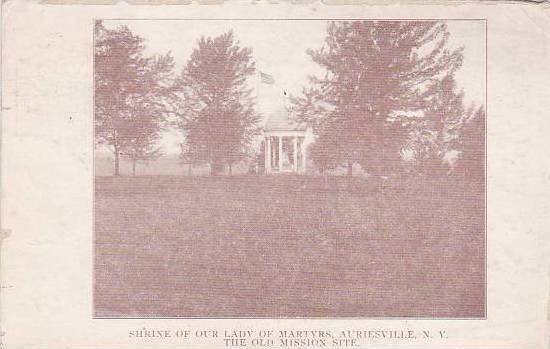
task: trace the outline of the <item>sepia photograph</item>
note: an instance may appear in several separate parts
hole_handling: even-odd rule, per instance
[[[375,318],[482,319],[486,318],[486,20],[351,20],[311,19],[273,20],[95,19],[93,32],[94,135],[93,224],[93,318]]]

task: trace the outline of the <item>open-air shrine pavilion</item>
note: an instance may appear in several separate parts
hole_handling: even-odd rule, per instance
[[[284,173],[305,173],[306,169],[306,136],[307,130],[306,126],[291,119],[287,110],[274,114],[267,120],[264,129],[264,137],[263,141],[264,147],[265,161],[264,165],[266,174]]]

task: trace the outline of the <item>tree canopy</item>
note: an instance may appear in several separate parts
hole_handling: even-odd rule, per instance
[[[119,155],[125,155],[133,161],[134,175],[136,161],[152,158],[160,154],[156,144],[160,136],[163,117],[167,110],[166,100],[172,81],[173,60],[169,53],[163,55],[145,56],[144,39],[134,34],[125,26],[107,29],[100,20],[95,23],[95,55],[94,59],[95,85],[95,132],[97,141],[111,146],[115,157],[115,175],[119,175]]]
[[[178,124],[185,134],[186,144],[182,149],[186,152],[185,157],[191,161],[209,163],[213,174],[221,170],[222,166],[232,164],[245,156],[254,136],[258,134],[258,125],[259,117],[255,110],[251,90],[247,85],[247,79],[255,73],[255,66],[250,48],[241,47],[231,31],[216,37],[201,37],[176,82],[176,88],[184,104],[183,112]]]
[[[466,176],[479,183],[484,183],[486,174],[485,171],[486,144],[485,134],[486,128],[486,114],[485,109],[482,105],[474,112],[469,115],[467,119],[462,123],[460,132],[461,136],[454,141],[456,147],[459,152],[456,167],[456,172],[460,175]]]
[[[370,173],[385,174],[401,165],[402,152],[410,137],[413,114],[425,109],[436,90],[435,86],[441,83],[445,77],[451,77],[462,64],[463,57],[461,49],[451,50],[447,47],[449,34],[445,23],[431,21],[352,21],[350,22],[329,22],[324,47],[306,50],[313,60],[326,72],[323,76],[310,77],[310,86],[304,89],[302,96],[292,98],[299,119],[311,125],[317,136],[312,152],[313,160],[322,167],[331,168],[346,164],[350,174],[353,163],[357,162]]]

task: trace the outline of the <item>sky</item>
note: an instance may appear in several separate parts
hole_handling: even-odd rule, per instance
[[[258,110],[265,118],[282,109],[287,102],[284,93],[298,95],[308,83],[308,76],[322,72],[306,53],[307,48],[320,48],[323,44],[326,33],[327,20],[272,20],[268,21],[254,20],[105,20],[104,24],[108,27],[127,25],[131,31],[145,39],[146,54],[164,54],[170,51],[174,58],[176,73],[180,73],[201,36],[217,36],[231,30],[242,46],[251,47],[257,70],[273,76],[275,83],[270,85],[260,83],[258,74],[251,79],[251,85],[256,90]],[[485,102],[485,23],[481,21],[454,20],[447,23],[450,34],[449,48],[464,47],[464,60],[463,65],[456,75],[458,87],[464,90],[466,106],[472,103],[479,105]],[[182,137],[176,130],[168,130],[162,135],[161,146],[166,154],[178,154]]]

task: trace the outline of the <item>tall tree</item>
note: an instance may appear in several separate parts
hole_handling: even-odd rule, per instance
[[[185,115],[180,118],[179,124],[186,137],[186,157],[194,162],[206,162],[210,164],[212,174],[218,173],[224,165],[230,165],[244,158],[248,147],[259,130],[258,125],[259,118],[255,110],[251,90],[247,85],[247,78],[253,75],[255,71],[251,48],[242,48],[231,31],[214,38],[201,38],[176,82],[176,86],[185,105]]]
[[[326,71],[323,77],[311,77],[309,87],[304,89],[303,96],[293,99],[298,118],[310,124],[317,135],[314,159],[330,167],[346,165],[351,176],[353,163],[357,162],[370,173],[383,174],[399,165],[401,161],[401,153],[408,136],[406,125],[406,113],[422,108],[422,95],[429,85],[446,75],[452,74],[462,64],[462,54],[460,49],[452,51],[446,47],[449,35],[445,23],[430,21],[352,21],[352,22],[329,22],[324,46],[319,49],[306,51],[316,63]]]
[[[120,175],[120,156],[124,155],[132,160],[134,175],[137,161],[153,158],[160,154],[156,145],[162,126],[163,115],[167,112],[167,99],[170,95],[171,77],[173,66],[173,60],[169,54],[146,57],[144,53],[145,48],[144,39],[134,34],[125,26],[109,29],[105,27],[101,21],[97,21],[95,25],[95,131],[98,142],[111,146],[114,154],[114,175]]]

